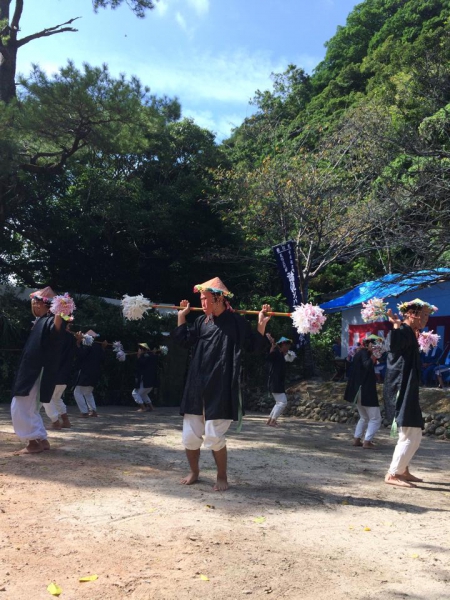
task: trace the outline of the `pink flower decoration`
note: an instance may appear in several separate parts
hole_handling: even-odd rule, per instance
[[[427,332],[422,332],[419,334],[418,341],[420,350],[426,354],[428,353],[430,349],[437,346],[440,338],[440,336],[432,331]]]
[[[56,315],[60,315],[62,317],[69,317],[76,309],[74,301],[67,292],[63,295],[55,296],[52,300],[50,308],[50,312]]]
[[[369,322],[376,321],[381,319],[385,319],[387,315],[387,304],[380,298],[372,298],[366,303],[362,303],[363,308],[361,311],[361,316],[364,322]]]
[[[300,334],[316,334],[320,332],[326,320],[326,317],[323,310],[319,306],[315,306],[309,303],[296,306],[292,315],[292,320],[294,326]]]

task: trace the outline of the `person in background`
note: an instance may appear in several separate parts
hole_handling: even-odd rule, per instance
[[[426,354],[422,352],[420,353],[421,357],[421,379],[424,386],[430,384],[439,363],[439,360],[442,354],[442,349],[438,346],[431,348]]]
[[[138,412],[153,411],[153,406],[149,394],[154,387],[157,387],[157,378],[158,360],[155,351],[151,350],[147,343],[138,343],[137,359],[135,375],[135,387],[132,392],[133,400],[139,405]]]
[[[100,378],[102,365],[104,358],[104,352],[108,344],[106,340],[100,343],[94,341],[90,346],[86,345],[82,345],[83,337],[82,331],[76,334],[77,344],[77,371],[76,384],[74,390],[74,396],[80,411],[80,417],[97,417],[98,415],[93,391]],[[94,338],[99,336],[92,329],[85,333]]]
[[[376,385],[375,364],[377,360],[372,353],[373,346],[383,339],[373,334],[364,339],[362,347],[358,350],[354,356],[352,373],[347,385],[344,396],[345,400],[352,402],[357,402],[357,407],[360,418],[356,426],[353,443],[354,446],[361,446],[365,449],[373,449],[375,446],[373,442],[374,437],[380,427],[382,421],[378,398]]]
[[[275,400],[275,405],[270,413],[267,425],[274,427],[278,427],[277,419],[281,416],[287,405],[287,399],[285,389],[286,357],[292,345],[292,340],[285,337],[281,337],[276,344],[274,339],[270,334],[266,334],[267,339],[271,342],[271,347],[267,360],[270,366],[269,369],[268,388]]]

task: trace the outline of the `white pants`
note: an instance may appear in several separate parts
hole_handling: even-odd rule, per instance
[[[361,405],[361,401],[358,399],[357,407],[360,417],[355,429],[354,438],[362,438],[365,430],[365,433],[364,441],[372,441],[376,433],[379,429],[382,421],[380,409],[379,407],[369,407]]]
[[[422,429],[417,427],[399,427],[398,430],[399,437],[388,473],[392,475],[402,475],[405,471],[420,445],[422,438]]]
[[[132,394],[133,398],[137,404],[142,406],[143,404],[147,405],[151,405],[152,403],[150,398],[148,394],[153,389],[152,387],[148,388],[144,388],[141,383],[141,386],[138,390],[137,388],[133,389]]]
[[[183,427],[182,440],[184,447],[188,450],[199,450],[203,443],[206,450],[218,451],[226,446],[226,440],[225,436],[233,420],[218,419],[216,420],[205,420],[204,417],[199,415],[185,414],[183,421]]]
[[[43,404],[45,412],[52,422],[56,422],[59,418],[60,415],[67,413],[67,409],[65,404],[62,398],[62,394],[63,394],[67,386],[65,385],[56,385],[55,389],[50,402]]]
[[[271,412],[269,418],[275,420],[282,414],[285,409],[287,405],[287,397],[285,393],[272,393],[276,403]]]
[[[81,413],[87,413],[90,411],[96,411],[96,405],[93,393],[94,386],[76,386],[74,390],[74,396],[77,403],[79,409]]]
[[[31,440],[40,440],[47,439],[47,434],[40,412],[40,403],[37,398],[38,394],[38,386],[40,382],[40,378],[38,378],[28,396],[16,396],[12,399],[11,408],[11,414],[14,431],[20,440],[27,443]]]

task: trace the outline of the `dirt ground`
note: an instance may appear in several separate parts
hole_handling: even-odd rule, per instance
[[[247,415],[241,435],[231,431],[228,439],[230,488],[226,493],[212,492],[215,471],[211,454],[203,453],[201,482],[189,488],[178,484],[186,469],[180,438],[181,420],[173,408],[143,414],[126,407],[103,408],[98,419],[73,418],[73,429],[50,433],[52,450],[35,456],[13,456],[20,445],[12,431],[8,406],[0,404],[0,600],[38,600],[52,597],[46,588],[52,581],[62,588],[60,598],[70,600],[162,600],[264,598],[299,600],[388,600],[400,598],[434,600],[450,598],[450,443],[425,437],[411,470],[426,479],[417,489],[399,489],[382,483],[395,444],[383,430],[377,451],[351,447],[352,427],[345,425],[285,419],[279,429],[267,428],[264,415]],[[81,583],[79,577],[97,575],[98,580]]]

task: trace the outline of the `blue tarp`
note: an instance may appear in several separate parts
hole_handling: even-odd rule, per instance
[[[340,312],[347,309],[355,307],[368,300],[375,297],[382,298],[395,297],[407,292],[422,288],[435,283],[442,279],[450,279],[450,269],[441,268],[430,271],[420,271],[406,275],[396,274],[388,274],[377,280],[362,283],[346,294],[340,297],[319,305],[327,313],[331,313]]]

